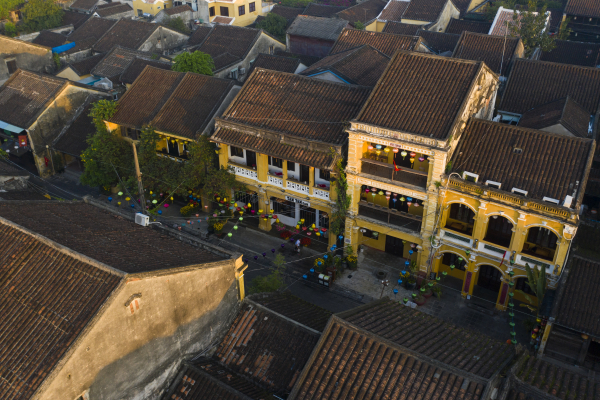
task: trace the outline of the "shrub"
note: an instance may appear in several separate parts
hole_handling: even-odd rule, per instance
[[[181,208],[180,211],[181,215],[185,217],[189,216],[193,211],[199,207],[199,203],[197,202],[191,202],[191,203]]]
[[[292,233],[288,231],[283,231],[280,235],[281,238],[285,240],[289,240],[292,235]]]
[[[309,246],[311,243],[311,239],[309,238],[305,238],[301,239],[301,242],[300,242],[302,246]]]
[[[9,22],[7,22],[4,27],[5,33],[7,36],[12,37],[16,36],[17,31],[16,27],[13,23]]]

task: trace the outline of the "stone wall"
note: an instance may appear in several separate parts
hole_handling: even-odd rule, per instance
[[[17,68],[35,72],[41,72],[52,73],[55,67],[52,55],[51,49],[46,47],[37,45],[0,35],[0,84],[10,77],[7,62],[15,59]]]

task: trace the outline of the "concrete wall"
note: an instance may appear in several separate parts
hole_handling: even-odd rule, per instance
[[[51,49],[46,47],[37,45],[0,35],[0,84],[10,77],[8,70],[7,61],[15,59],[18,68],[35,72],[53,73],[55,66],[52,56]]]
[[[105,17],[104,18],[112,20],[119,20],[123,18],[131,18],[134,16],[134,12],[133,10],[129,10],[129,11],[124,12],[107,16]],[[93,14],[98,17],[100,17],[97,13]]]
[[[73,31],[74,31],[74,27],[72,24],[68,24],[70,25],[67,25],[51,29],[48,30],[48,31],[67,35]],[[32,41],[39,36],[40,32],[38,31],[39,32],[28,33],[30,34],[21,35],[17,38],[20,40],[31,42]]]
[[[168,24],[169,20],[172,18],[177,18],[177,17],[181,18],[186,25],[190,28],[193,21],[196,17],[194,11],[187,11],[171,16],[170,16],[162,9],[156,16],[154,20],[158,23],[164,24]]]
[[[209,7],[215,7],[215,17],[221,15],[221,7],[228,8],[228,17],[235,18],[232,25],[237,26],[247,26],[255,22],[257,16],[266,14],[262,7],[262,2],[257,0],[240,0],[233,3],[229,2],[217,2],[209,4]],[[255,7],[255,11],[250,13],[249,9],[250,3],[254,3]],[[245,13],[242,15],[239,14],[239,6],[244,6]]]
[[[228,260],[201,266],[179,268],[175,270],[128,275],[100,311],[97,317],[75,343],[66,361],[48,380],[35,398],[53,400],[74,399],[89,389],[89,399],[157,399],[168,386],[182,360],[210,347],[236,314],[239,307],[234,260]]]
[[[149,13],[147,14],[155,15],[159,12],[165,8],[172,8],[173,4],[172,0],[163,1],[161,0],[156,0],[151,3],[150,2],[146,2],[142,0],[132,0],[132,6],[134,10],[134,15],[138,17],[138,10],[140,10],[144,13]]]
[[[317,39],[292,35],[287,35],[288,51],[296,54],[320,57],[326,57],[329,53],[335,42],[335,41]]]
[[[67,54],[61,54],[60,57],[61,63],[66,64],[76,62],[92,56],[92,49],[90,48],[75,53]]]
[[[182,47],[186,43],[189,38],[189,36],[167,28],[159,27],[142,45],[138,50],[142,51],[163,53],[162,52]]]

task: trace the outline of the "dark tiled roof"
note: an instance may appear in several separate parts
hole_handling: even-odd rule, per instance
[[[453,52],[460,38],[460,35],[451,34],[438,32],[434,32],[422,29],[418,31],[417,35],[421,37],[425,40],[425,45],[434,52],[438,54],[449,52]]]
[[[147,22],[125,19],[120,19],[93,47],[94,51],[99,52],[109,52],[113,47],[118,45],[127,48],[137,50],[160,25]]]
[[[596,294],[600,285],[600,263],[596,260],[591,260],[575,256],[571,256],[568,276],[566,280],[560,302],[557,306],[556,317],[556,322],[561,325],[574,330],[580,332],[596,337],[600,337],[600,297]]]
[[[341,145],[347,138],[344,128],[344,123],[354,118],[370,93],[370,88],[334,83],[273,71],[257,69],[247,81],[232,103],[222,116],[222,120],[235,122],[259,128],[293,135],[305,139]]]
[[[83,203],[65,203],[47,202],[32,207],[30,203],[10,204],[0,204],[0,216],[73,250],[112,267],[128,273],[151,271],[221,261],[223,257],[187,244],[181,241],[130,221],[95,206]],[[136,252],[131,250],[135,244]]]
[[[240,58],[227,52],[218,55],[213,58],[214,65],[215,67],[214,71],[219,71],[225,68],[226,67],[239,62],[243,60]]]
[[[348,21],[341,19],[325,18],[299,15],[289,27],[287,30],[287,34],[297,36],[308,37],[326,40],[335,41],[343,30],[347,25]]]
[[[90,12],[95,8],[97,3],[98,3],[98,0],[77,0],[72,4],[71,4],[70,8]]]
[[[569,64],[591,67],[597,67],[600,63],[600,43],[593,43],[555,40],[556,48],[549,52],[543,52],[540,57],[540,61],[545,61]]]
[[[286,19],[290,23],[299,15],[303,13],[303,8],[299,8],[287,7],[276,4],[272,9],[270,12],[278,15]]]
[[[97,40],[98,39],[93,37],[89,37],[87,38],[76,42],[76,45],[72,48],[63,53],[66,55],[73,54],[83,51],[91,49],[94,44],[95,44]],[[99,53],[102,54],[104,53]]]
[[[378,20],[385,21],[397,22],[401,21],[403,15],[410,2],[406,1],[397,0],[393,0],[388,2],[385,8],[378,17]],[[393,32],[388,28],[387,32],[392,33],[409,34],[413,34],[415,33],[401,32]],[[403,25],[408,25],[414,27],[419,27],[419,25],[407,24],[400,24]],[[399,27],[395,30],[402,30],[407,31],[409,27],[402,27],[405,29],[399,29]]]
[[[432,316],[399,304],[390,300],[383,300],[340,314],[341,318],[353,325],[379,336],[398,345],[449,366],[467,372],[485,379],[489,379],[513,358],[515,354],[514,346],[502,342],[480,333],[463,329]],[[430,332],[437,332],[433,337]]]
[[[123,3],[108,3],[112,6],[109,7],[99,8],[94,12],[101,17],[108,17],[117,14],[129,12],[134,11],[130,4]]]
[[[0,223],[0,242],[6,244],[0,248],[0,277],[0,315],[0,335],[2,342],[0,349],[0,374],[2,381],[0,388],[0,399],[28,399],[32,396],[120,281],[120,277],[75,258],[40,241],[30,234],[22,232],[4,223]],[[6,215],[5,210],[15,209],[19,212],[32,213],[34,219],[44,216],[43,210],[49,206],[58,205],[50,202],[36,203],[33,208],[30,203],[26,206],[30,211],[26,211],[15,203],[0,203],[1,216],[13,220],[12,215]],[[57,206],[70,207],[64,203]],[[66,237],[72,232],[65,232]]]
[[[478,182],[493,181],[502,183],[502,190],[510,192],[514,187],[528,192],[528,197],[541,200],[545,197],[563,201],[567,195],[572,195],[577,181],[584,182],[586,167],[594,142],[590,139],[584,139],[513,126],[506,124],[474,119],[468,123],[456,150],[453,165],[460,166],[460,170],[471,172],[479,175]],[[514,148],[523,150],[519,153],[515,153]]]
[[[397,22],[390,20],[386,24],[382,32],[386,33],[403,35],[416,36],[418,31],[422,28],[422,25],[409,24]],[[390,1],[390,3],[395,2],[400,3],[403,1]]]
[[[43,193],[39,191],[41,189],[34,189],[28,186],[28,188],[17,190],[11,190],[3,192],[0,192],[0,201],[11,201],[34,200],[51,200],[43,194]]]
[[[120,76],[136,57],[137,58],[151,59],[152,55],[151,53],[143,52],[126,48],[120,46],[116,46],[97,64],[95,68],[91,71],[93,75],[110,78]]]
[[[300,60],[300,62],[306,66],[309,66],[315,63],[320,60],[320,59],[321,58],[312,56],[295,54],[290,52],[287,52],[281,49],[277,48],[275,50],[275,55],[291,58],[296,58]]]
[[[229,25],[233,22],[234,18],[230,17],[220,16],[216,16],[213,20],[212,22],[215,23],[220,24]]]
[[[154,60],[149,60],[144,58],[140,58],[136,57],[126,68],[121,75],[119,79],[121,83],[126,84],[133,84],[137,78],[145,68],[147,66],[153,66],[151,67],[167,70],[171,70],[171,63],[169,62]]]
[[[583,67],[564,64],[518,59],[514,63],[509,77],[499,110],[521,114],[532,108],[564,97],[569,96],[583,107],[591,114],[596,114],[600,101],[600,69]]]
[[[569,0],[565,8],[564,13],[568,15],[585,16],[583,17],[600,18],[600,8],[596,0]]]
[[[411,0],[410,5],[404,13],[403,18],[412,20],[432,22],[437,21],[446,4],[449,0]]]
[[[355,22],[359,22],[366,24],[375,19],[381,13],[388,3],[384,0],[366,0],[351,7],[337,13],[338,17],[349,22],[352,26]]]
[[[181,5],[175,7],[164,9],[165,13],[170,16],[182,13],[188,11],[193,13],[193,9],[188,5]]]
[[[263,293],[252,295],[249,299],[268,308],[274,312],[278,313],[299,323],[321,332],[323,331],[328,321],[332,314],[327,310],[299,298],[287,292],[281,293],[276,292],[272,293]]]
[[[333,168],[335,159],[328,153],[306,149],[272,140],[271,140],[248,134],[242,131],[230,129],[219,128],[212,136],[211,140],[216,142],[228,144],[237,147],[246,148],[274,157],[283,159],[318,168],[329,169]]]
[[[230,328],[215,352],[214,359],[230,369],[243,375],[255,383],[281,396],[290,392],[308,359],[319,338],[318,334],[309,331],[292,322],[280,318],[275,315],[252,306],[248,304],[244,304]]]
[[[318,349],[303,375],[302,380],[295,389],[294,400],[311,399],[351,400],[369,398],[369,399],[410,400],[425,398],[430,399],[461,400],[481,400],[485,385],[419,359],[398,346],[385,342],[363,330],[351,326],[334,317],[334,321],[325,332]],[[446,338],[437,334],[435,338],[431,338],[433,342]],[[410,337],[415,331],[405,331],[403,336]]]
[[[318,3],[309,3],[302,13],[304,15],[318,17],[324,17],[328,18],[333,16],[337,13],[345,9],[345,7],[332,6]]]
[[[44,75],[22,70],[17,70],[0,88],[0,120],[27,130],[33,123],[38,116],[45,108],[48,102],[67,84],[66,80],[48,75]]]
[[[575,136],[586,138],[588,137],[588,128],[590,120],[590,114],[578,104],[568,97],[547,104],[532,109],[523,114],[518,124],[521,127],[537,129],[543,129],[557,124],[561,124]]]
[[[506,76],[509,67],[516,49],[520,42],[519,38],[496,36],[467,32],[463,32],[453,52],[452,57],[478,61],[484,61],[489,68],[494,72],[502,76]]]
[[[104,58],[104,54],[97,54],[99,55],[92,56],[79,61],[74,62],[68,65],[73,69],[74,73],[75,72],[80,76],[91,74],[92,69],[94,69],[99,62]]]
[[[46,31],[41,31],[39,35],[31,43],[37,44],[51,48],[59,46],[67,42],[67,37],[61,34],[44,30]]]
[[[91,15],[67,10],[64,10],[62,20],[61,26],[73,25],[74,29],[78,29]]]
[[[100,39],[111,27],[117,23],[116,21],[106,19],[93,16],[95,17],[90,18],[82,25],[72,33],[68,37],[68,41],[77,43],[90,38],[94,38],[96,40]]]
[[[25,171],[19,168],[0,158],[0,176],[6,177],[7,176],[28,176],[29,174]]]
[[[261,30],[236,26],[220,25],[216,25],[208,35],[204,41],[196,50],[206,53],[212,56],[215,63],[215,72],[229,65],[237,59],[244,60],[261,34]],[[223,55],[224,59],[220,61],[215,58]]]
[[[363,46],[330,56],[324,58],[301,73],[302,75],[309,76],[326,71],[330,71],[345,80],[349,83],[367,86],[374,86],[380,78],[389,62],[390,58],[367,44]]]
[[[53,147],[58,151],[77,157],[79,157],[88,146],[86,140],[89,136],[93,135],[96,131],[92,118],[89,116],[93,103],[89,102],[86,106],[82,108],[68,127],[65,127],[65,131],[57,140]]]
[[[460,16],[461,18],[466,14],[471,3],[471,0],[452,0],[452,2],[457,8],[460,12]]]
[[[362,30],[348,29],[344,29],[329,53],[334,54],[367,44],[380,51],[391,58],[397,50],[413,50],[419,47],[420,41],[419,37],[366,31]]]
[[[385,73],[380,79],[371,96],[357,117],[358,121],[374,125],[439,139],[445,139],[448,135],[482,66],[480,62],[466,61],[414,52],[403,51],[396,54],[391,60]],[[433,114],[437,118],[430,118]]]
[[[491,23],[487,22],[482,22],[466,20],[461,20],[452,18],[449,23],[445,32],[455,34],[461,34],[465,31],[477,33],[482,33],[487,34],[491,27]]]
[[[272,55],[264,53],[260,53],[255,60],[253,64],[253,68],[260,68],[283,72],[291,73],[295,73],[300,63],[300,59],[296,58],[277,56],[279,55]]]
[[[189,47],[190,46],[195,46],[200,44],[207,38],[209,34],[212,30],[212,26],[206,25],[201,25],[192,33],[187,43]]]

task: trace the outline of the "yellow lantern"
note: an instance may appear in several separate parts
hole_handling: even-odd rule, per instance
[[[389,153],[390,150],[389,147],[385,147],[387,148],[384,148],[384,151],[386,154]]]
[[[316,226],[313,222],[312,227],[313,228],[317,227]]]
[[[170,199],[172,201],[175,199],[171,196]]]
[[[130,201],[130,198],[128,197],[127,196],[125,200],[127,201]]]
[[[148,193],[153,194],[153,192],[151,191]]]
[[[223,201],[226,202],[227,200],[227,198],[224,198]]]
[[[270,210],[271,215],[274,211],[273,209],[270,209]]]
[[[278,223],[281,221],[277,218],[276,221]]]
[[[298,225],[296,225],[296,229],[299,229],[301,227]]]
[[[241,217],[242,214],[243,216],[244,211],[239,211]]]
[[[413,162],[414,164],[415,158],[410,158],[411,165]]]
[[[305,219],[301,219],[300,222],[303,223],[305,222]]]
[[[376,150],[377,157],[378,156],[382,153],[381,152],[380,150]]]
[[[251,204],[249,202],[247,206],[250,208],[251,208]]]
[[[259,209],[259,213],[261,213],[262,215],[263,211],[262,209],[261,209]]]

